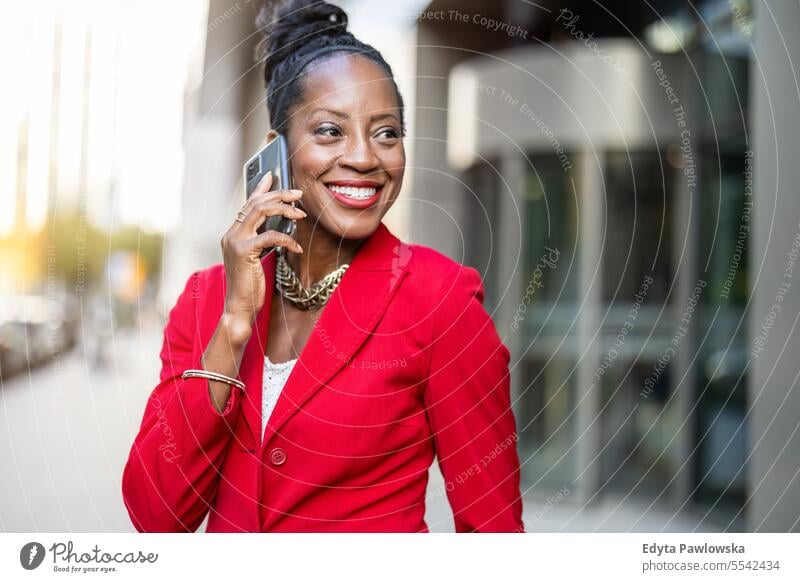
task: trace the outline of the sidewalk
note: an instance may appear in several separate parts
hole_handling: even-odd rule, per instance
[[[160,340],[160,330],[151,330],[140,335],[130,330],[111,339],[109,365],[104,368],[93,368],[93,357],[86,357],[80,344],[70,352],[31,372],[18,375],[3,384],[0,394],[0,462],[5,469],[0,488],[0,531],[133,531],[121,499],[120,486],[121,473],[133,438],[138,428],[144,403],[158,374]]]

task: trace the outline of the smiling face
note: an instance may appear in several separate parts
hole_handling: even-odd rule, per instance
[[[323,229],[336,238],[363,239],[372,234],[399,194],[405,167],[405,152],[402,138],[399,106],[392,81],[378,64],[362,56],[335,54],[330,57],[311,64],[305,76],[302,99],[291,111],[286,135],[295,187],[304,191],[301,206],[310,215],[301,223],[304,228]]]

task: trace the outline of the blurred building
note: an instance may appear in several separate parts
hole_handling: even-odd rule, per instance
[[[83,300],[103,291],[107,277],[102,277],[113,252],[123,247],[131,255],[130,287],[122,299],[141,312],[152,302],[152,277],[160,270],[161,234],[180,222],[179,206],[184,170],[182,135],[184,87],[192,87],[194,66],[205,42],[205,6],[192,0],[180,0],[165,6],[153,0],[139,2],[78,0],[68,3],[46,0],[4,6],[0,32],[0,62],[9,75],[0,99],[0,260],[5,276],[0,283],[0,300],[9,305],[34,305],[17,299],[35,294],[67,309],[69,316],[85,313]],[[34,321],[37,316],[4,309],[0,325]],[[7,340],[18,336],[5,333],[4,350],[24,352],[27,346]]]
[[[589,504],[610,494],[692,512],[720,528],[797,531],[800,496],[797,425],[796,362],[776,353],[788,345],[800,299],[783,301],[784,327],[771,331],[771,349],[757,355],[759,328],[786,282],[782,277],[798,230],[799,202],[789,180],[779,176],[776,158],[794,170],[798,145],[787,127],[775,144],[775,129],[788,121],[797,94],[788,63],[797,53],[797,39],[786,39],[776,30],[797,30],[800,14],[796,7],[768,8],[754,15],[752,3],[724,1],[601,4],[587,1],[521,3],[436,0],[418,13],[415,193],[428,203],[416,206],[411,222],[415,239],[439,248],[484,272],[488,306],[514,356],[514,394],[526,488],[546,494],[563,487],[575,492],[571,500]],[[785,113],[776,124],[774,107]],[[774,74],[765,79],[764,61]]]

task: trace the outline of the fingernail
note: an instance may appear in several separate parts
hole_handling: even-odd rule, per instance
[[[301,190],[295,189],[291,189],[293,190],[289,190],[293,193],[301,194],[304,192]]]

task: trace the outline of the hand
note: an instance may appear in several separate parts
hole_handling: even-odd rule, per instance
[[[257,230],[269,216],[281,215],[292,220],[298,220],[308,216],[303,210],[293,207],[290,203],[302,199],[302,190],[283,190],[269,191],[274,179],[271,172],[265,175],[241,211],[244,217],[243,222],[235,221],[222,238],[221,243],[226,276],[225,316],[240,321],[247,322],[248,327],[252,324],[265,302],[266,283],[261,262],[259,257],[263,249],[272,246],[281,246],[292,252],[303,253],[302,249],[295,239],[272,229],[258,235]]]

